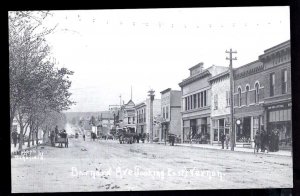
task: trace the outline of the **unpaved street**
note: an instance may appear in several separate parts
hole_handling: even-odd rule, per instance
[[[120,144],[116,141],[109,140],[91,141],[88,138],[85,142],[81,139],[70,139],[69,148],[57,148],[46,146],[38,149],[41,156],[37,158],[25,159],[12,158],[12,192],[68,192],[91,191],[115,191],[138,190],[164,190],[195,189],[220,189],[251,188],[292,187],[292,157],[263,154],[255,155],[250,153],[234,152],[223,150],[215,150],[157,144],[142,143],[134,144]]]

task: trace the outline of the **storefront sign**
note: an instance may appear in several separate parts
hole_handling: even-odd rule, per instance
[[[282,108],[291,107],[292,105],[292,103],[284,103],[286,104],[281,104],[269,106],[266,108],[270,110],[273,109],[278,109]]]

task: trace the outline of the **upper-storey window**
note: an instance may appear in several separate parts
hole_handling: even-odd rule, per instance
[[[238,88],[238,106],[241,106],[242,99],[241,94],[241,88]]]
[[[247,106],[249,101],[248,98],[249,90],[249,86],[246,86],[245,98],[245,102]]]
[[[286,94],[287,92],[287,69],[283,69],[282,72],[282,94]]]
[[[255,86],[255,103],[258,103],[259,101],[259,83],[256,83]]]
[[[270,96],[274,96],[275,88],[275,73],[271,73],[270,76]]]

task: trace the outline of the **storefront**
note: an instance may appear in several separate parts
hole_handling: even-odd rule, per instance
[[[225,134],[229,134],[230,126],[229,120],[229,116],[226,118],[213,118],[212,121],[212,131],[213,133],[212,144],[216,144],[220,143],[221,139],[221,137],[220,139],[222,133]]]
[[[186,120],[183,120],[183,140],[184,142],[188,142],[195,141],[201,143],[210,143],[210,118],[208,117],[204,117],[200,118]]]
[[[162,130],[160,135],[160,139],[162,139],[159,141],[163,141],[168,140],[167,135],[168,137],[169,129],[169,124],[171,123],[167,122],[163,122],[162,125]]]
[[[279,149],[291,149],[292,145],[292,118],[291,114],[292,108],[292,103],[290,102],[285,102],[287,103],[283,103],[266,106],[267,114],[267,131],[270,135],[274,133],[279,139],[278,143],[279,147]]]
[[[236,146],[247,147],[254,147],[254,137],[257,132],[260,133],[261,133],[262,128],[264,128],[264,117],[263,113],[258,114],[260,115],[252,115],[235,118],[235,138]]]

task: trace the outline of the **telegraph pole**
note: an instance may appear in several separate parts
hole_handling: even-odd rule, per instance
[[[231,131],[230,137],[231,141],[231,150],[234,151],[235,143],[235,126],[234,117],[233,100],[233,93],[234,89],[233,82],[233,75],[232,60],[237,60],[236,56],[234,59],[232,56],[233,53],[237,53],[236,51],[232,51],[232,49],[230,49],[230,51],[225,50],[227,51],[225,52],[229,54],[229,58],[227,57],[226,56],[226,60],[229,60],[230,64],[229,63],[230,77],[230,108],[231,120],[231,124],[230,122],[231,127],[230,131]]]
[[[151,89],[147,92],[149,93],[148,96],[150,96],[150,142],[153,143],[153,102],[155,94],[154,95],[155,91],[152,89]]]

